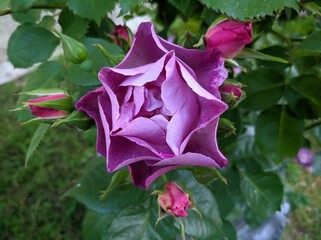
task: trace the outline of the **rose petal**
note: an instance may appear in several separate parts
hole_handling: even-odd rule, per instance
[[[123,137],[117,136],[112,136],[106,158],[107,162],[107,170],[110,172],[117,170],[129,164],[137,162],[148,159],[154,161],[158,161],[161,159],[151,151],[145,147],[143,147]]]
[[[115,136],[122,136],[140,145],[149,149],[160,157],[164,155],[168,156],[171,155],[173,156],[173,153],[166,143],[166,133],[165,129],[160,126],[154,121],[150,119],[142,117],[138,117],[130,122],[120,131],[112,135]]]
[[[227,159],[224,156],[220,151],[217,144],[216,138],[212,136],[216,136],[217,129],[218,123],[219,118],[217,116],[217,118],[210,122],[206,127],[198,129],[198,130],[194,132],[189,140],[185,150],[186,152],[190,152],[199,153],[205,156],[207,156],[215,160],[215,161],[219,166],[220,167],[225,167],[228,163]]]
[[[128,166],[132,180],[135,186],[140,187],[146,189],[148,189],[149,185],[156,179],[160,176],[176,168],[176,166],[169,166],[163,167],[165,166],[157,167],[151,167],[147,165],[144,161],[140,161],[140,162],[133,163]]]
[[[162,47],[156,34],[153,28],[153,24],[149,22],[145,22],[140,24],[134,37],[132,46],[130,50],[123,60],[120,64],[115,67],[117,68],[124,69],[128,69],[137,67],[145,65],[151,63],[155,62],[163,56],[167,51]]]
[[[100,87],[95,90],[88,93],[77,101],[76,106],[77,110],[86,112],[91,118],[93,118],[97,127],[97,138],[96,142],[97,152],[101,154],[102,156],[106,157],[106,138],[100,115],[98,104],[98,96],[102,95],[104,91],[103,87]],[[108,106],[108,98],[104,100],[104,104]],[[107,116],[106,120],[110,119],[110,118],[107,114]]]

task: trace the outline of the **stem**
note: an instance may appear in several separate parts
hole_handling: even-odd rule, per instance
[[[61,4],[33,4],[31,8],[29,9],[61,9],[65,8],[65,5]],[[1,11],[0,12],[0,16],[8,15],[9,14],[13,13],[12,9],[10,8],[6,8],[8,9],[5,9]]]
[[[311,123],[305,127],[303,131],[306,131],[313,128],[318,126],[321,125],[321,119],[317,120]]]
[[[185,227],[182,219],[180,219],[180,231],[182,240],[186,240],[185,233]]]

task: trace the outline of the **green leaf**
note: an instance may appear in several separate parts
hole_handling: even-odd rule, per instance
[[[258,110],[267,108],[277,103],[279,99],[283,96],[284,92],[284,79],[282,75],[275,71],[271,69],[259,69],[250,72],[244,75],[244,84],[248,87],[244,88],[247,96],[245,100],[239,104],[243,107],[252,110]]]
[[[129,189],[132,184],[131,181],[129,172],[125,170],[118,170],[113,176],[110,183],[107,188],[106,190],[102,191],[101,199],[104,199],[109,197],[109,195],[115,191],[123,191]]]
[[[34,153],[41,142],[46,133],[50,126],[49,124],[40,124],[36,131],[35,132],[32,138],[29,146],[27,152],[25,160],[25,166],[27,166],[29,160]]]
[[[221,12],[233,18],[244,20],[251,18],[256,18],[263,17],[267,15],[273,15],[274,11],[287,7],[293,8],[297,10],[298,9],[297,0],[272,0],[268,1],[248,0],[241,0],[243,1],[235,0],[224,1],[210,0],[201,0],[202,3],[208,7]]]
[[[168,2],[171,4],[186,17],[188,18],[188,17],[192,16],[192,15],[195,11],[197,9],[198,5],[197,1],[191,0],[169,0]]]
[[[96,38],[86,38],[84,42],[84,44],[88,51],[87,63],[89,63],[93,66],[92,69],[96,72],[100,71],[102,67],[107,66],[108,66],[108,62],[107,62],[105,57],[102,53],[98,48],[93,45],[96,44],[100,44],[105,49],[113,56],[122,55],[123,53],[122,49],[116,44],[112,43],[110,43],[102,39]]]
[[[68,0],[66,1],[69,7],[75,14],[80,16],[81,17],[94,20],[99,24],[102,17],[106,15],[108,11],[109,12],[112,11],[115,5],[116,0],[101,1],[103,0]]]
[[[309,52],[316,53],[320,54],[321,52],[321,44],[320,46],[321,38],[321,31],[320,31],[312,33],[310,36],[309,36],[303,41],[302,42],[299,48],[301,50],[307,51]]]
[[[319,78],[315,76],[311,75],[301,75],[301,76],[291,79],[289,85],[290,87],[301,95],[303,96],[316,105],[320,107],[321,107],[321,90],[320,92],[321,86],[321,82]]]
[[[282,58],[272,56],[256,51],[252,49],[246,48],[244,48],[241,53],[240,53],[235,57],[238,58],[245,59],[252,58],[269,61],[284,63],[288,63],[288,61]]]
[[[198,167],[196,166],[195,168],[194,165],[191,169],[193,175],[198,182],[205,185],[210,183],[215,180],[220,180],[226,184],[227,184],[227,179],[221,175],[219,171],[218,170],[214,168]]]
[[[114,56],[107,51],[102,45],[98,44],[94,44],[94,46],[98,48],[102,53],[105,57],[110,67],[116,66],[117,65],[122,61],[124,57],[123,55],[115,56]]]
[[[290,158],[295,156],[299,149],[301,145],[302,140],[303,120],[293,117],[290,113],[288,109],[285,105],[281,106],[278,105],[273,107],[262,112],[258,117],[256,121],[255,128],[255,136],[256,142],[258,146],[262,153],[266,155],[271,156],[273,160],[279,162],[286,158]]]
[[[241,171],[241,184],[240,186],[246,201],[253,215],[260,220],[263,220],[275,213],[275,211],[279,210],[282,202],[283,196],[283,185],[280,179],[277,174],[271,173],[265,173],[263,172],[259,173],[251,174]]]
[[[89,24],[87,20],[78,16],[77,16],[71,11],[67,8],[66,8],[60,13],[58,21],[62,29],[62,33],[68,36],[77,40],[79,40],[84,37],[85,33],[87,32],[88,24]]]
[[[101,158],[100,163],[95,166],[85,173],[78,184],[73,188],[68,191],[65,195],[76,198],[79,202],[83,203],[86,207],[92,210],[97,212],[106,214],[118,212],[127,207],[133,205],[138,205],[145,201],[150,194],[144,190],[138,189],[132,185],[127,191],[114,191],[109,197],[104,199],[100,199],[101,191],[105,190],[107,186],[109,186],[111,182],[113,175],[107,172],[104,160],[101,164]]]
[[[121,10],[120,15],[123,15],[131,11],[139,4],[142,4],[143,2],[143,0],[121,0],[119,1]]]
[[[111,221],[114,217],[114,215],[110,214],[107,215],[88,210],[87,211],[85,217],[83,221],[82,230],[82,236],[84,240],[102,239],[105,229],[107,223]]]
[[[11,8],[13,12],[22,11],[28,10],[36,0],[12,0],[11,3]]]
[[[15,67],[22,68],[30,67],[35,63],[42,62],[46,61],[51,55],[59,43],[59,39],[52,34],[51,32],[43,28],[31,25],[20,25],[10,37],[7,51],[9,59]]]
[[[12,13],[12,18],[16,21],[22,24],[25,23],[36,23],[40,18],[41,14],[41,10],[37,9],[32,9],[26,12],[18,12]]]
[[[155,224],[157,217],[157,210],[156,201],[148,201],[141,204],[136,205],[132,205],[119,212],[112,220],[108,222],[103,236],[101,240],[120,240],[124,239],[129,240],[146,239],[161,240],[165,239],[171,240],[175,240],[178,232],[177,228],[174,224],[174,219],[169,217],[158,222],[156,227]]]
[[[101,85],[101,84],[96,73],[89,72],[84,70],[79,66],[75,65],[72,65],[68,67],[65,74],[66,79],[71,82],[77,85],[82,86],[97,86]]]

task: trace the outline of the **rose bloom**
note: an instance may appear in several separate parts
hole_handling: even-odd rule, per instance
[[[298,164],[304,167],[311,167],[313,163],[313,158],[315,154],[314,152],[307,148],[300,148],[300,149],[296,156],[296,160]]]
[[[113,68],[105,67],[99,73],[99,78],[103,86],[87,94],[76,103],[77,109],[84,111],[95,120],[97,127],[97,151],[106,158],[107,171],[112,172],[128,165],[133,183],[137,186],[147,189],[150,184],[158,177],[165,173],[181,166],[190,165],[220,168],[226,166],[228,162],[217,147],[216,134],[219,116],[229,107],[219,99],[221,98],[218,89],[228,75],[219,51],[215,49],[208,51],[186,49],[168,42],[157,36],[151,23],[146,22],[140,25],[135,35],[131,49],[120,64]]]
[[[207,33],[205,34],[206,50],[209,50],[215,48],[219,49],[221,52],[223,57],[230,59],[237,55],[237,54],[241,52],[245,45],[251,43],[252,39],[252,23],[250,22],[245,23],[232,20],[227,20],[220,23],[208,29]]]

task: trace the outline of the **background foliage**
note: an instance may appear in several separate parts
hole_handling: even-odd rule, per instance
[[[316,152],[320,152],[321,82],[320,60],[321,46],[320,16],[321,1],[276,0],[270,1],[214,1],[210,0],[166,1],[145,1],[57,0],[5,0],[0,3],[0,15],[10,14],[20,25],[11,36],[8,47],[8,58],[16,68],[25,68],[41,63],[28,77],[22,91],[46,87],[66,88],[74,100],[98,86],[97,73],[103,66],[110,66],[128,51],[126,43],[121,48],[112,41],[110,34],[116,26],[107,15],[118,4],[126,22],[141,16],[149,16],[162,38],[174,36],[175,41],[187,47],[194,46],[212,23],[222,14],[235,19],[253,21],[254,35],[252,44],[235,59],[244,72],[235,74],[230,62],[226,64],[230,77],[244,84],[247,97],[237,108],[228,111],[222,116],[233,123],[237,130],[235,135],[219,139],[220,148],[230,161],[229,167],[214,172],[204,168],[178,170],[167,175],[168,180],[176,181],[189,190],[201,217],[192,210],[184,221],[186,234],[197,239],[236,239],[237,234],[232,223],[243,218],[251,227],[256,227],[278,210],[282,202],[287,201],[299,207],[302,197],[291,184],[291,164],[300,147],[307,147]],[[138,190],[129,184],[127,172],[107,174],[102,158],[92,162],[79,182],[66,193],[86,206],[88,210],[84,219],[83,238],[90,239],[93,235],[103,239],[175,239],[179,232],[179,222],[169,216],[154,226],[157,218],[156,198],[150,195],[152,190],[164,186],[163,178],[154,184],[149,192]],[[83,59],[75,59],[74,54],[84,48],[88,55]],[[19,122],[28,120],[32,117],[28,111],[21,111]],[[59,44],[63,46],[63,55],[50,58]],[[320,175],[316,156],[313,174]],[[107,56],[97,48],[92,44],[99,44],[108,52]],[[60,125],[53,137],[60,139],[59,131],[66,131]],[[73,149],[85,149],[76,141]],[[62,161],[67,163],[66,154],[60,152]],[[33,166],[42,167],[31,158]],[[20,96],[18,102],[26,100],[26,96]],[[104,189],[106,194],[102,199],[100,194]],[[4,222],[1,226],[8,227],[8,223]],[[46,153],[52,148],[47,145]],[[53,29],[58,22],[59,29]]]

